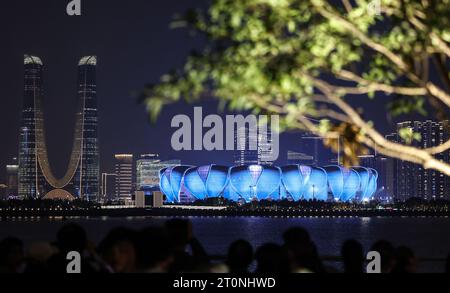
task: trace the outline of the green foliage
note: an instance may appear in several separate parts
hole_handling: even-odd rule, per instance
[[[396,98],[388,104],[388,108],[390,111],[391,115],[395,117],[413,112],[416,112],[420,114],[425,116],[427,113],[425,109],[425,104],[426,102],[424,97],[420,96],[413,96],[409,97],[400,97]]]
[[[207,11],[192,10],[175,20],[174,26],[186,25],[198,33],[204,34],[210,40],[203,52],[189,57],[183,69],[163,76],[158,84],[148,87],[143,93],[147,107],[152,117],[156,117],[164,105],[183,99],[194,101],[204,96],[218,99],[232,110],[273,111],[268,105],[281,105],[281,110],[284,114],[281,121],[285,128],[296,127],[296,115],[302,114],[322,119],[318,114],[319,104],[312,98],[318,91],[308,76],[313,76],[335,83],[341,70],[351,71],[367,81],[398,86],[409,86],[405,82],[405,73],[384,55],[365,45],[359,37],[342,25],[338,18],[327,18],[320,13],[321,8],[349,22],[369,39],[382,45],[400,58],[413,70],[415,60],[424,56],[435,49],[430,41],[430,32],[435,32],[448,43],[450,39],[449,19],[450,11],[450,0],[434,1],[408,0],[381,0],[383,11],[382,15],[375,15],[368,10],[369,0],[358,0],[351,11],[346,11],[342,5],[334,6],[324,0],[214,0]],[[416,112],[425,114],[426,97],[406,96],[394,99],[387,107],[394,116]],[[319,124],[320,131],[326,132],[338,124],[328,118]],[[418,29],[409,20],[411,16],[418,17],[425,26],[425,30]],[[375,90],[371,90],[361,98],[376,98]]]
[[[411,144],[415,141],[421,141],[421,134],[416,132],[414,132],[412,128],[400,128],[398,132],[399,136],[403,139],[406,144]]]

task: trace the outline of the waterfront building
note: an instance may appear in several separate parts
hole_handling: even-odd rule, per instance
[[[160,165],[160,160],[158,154],[145,154],[140,156],[140,157],[136,162],[136,189],[141,190],[145,188],[152,188],[159,185],[159,170],[163,168]]]
[[[195,199],[202,200],[209,198],[223,197],[227,200],[248,202],[260,200],[316,200],[325,201],[336,200],[346,202],[353,201],[366,202],[372,200],[377,190],[378,172],[371,168],[362,167],[344,168],[340,166],[327,166],[323,168],[300,165],[289,165],[281,167],[258,165],[245,165],[229,167],[212,164],[198,167],[188,166],[179,166],[166,168],[160,171],[160,188],[166,197],[166,203],[183,203],[180,195],[185,192]]]
[[[115,199],[124,202],[129,202],[132,200],[133,182],[133,154],[116,154],[115,157]]]
[[[236,150],[234,153],[234,164],[237,165],[254,164],[258,164],[258,135],[256,129],[252,129],[247,125],[244,126],[237,129],[235,133],[235,144]]]
[[[7,187],[7,191],[6,192],[8,197],[11,197],[16,198],[18,195],[18,177],[19,167],[17,162],[17,158],[13,158],[12,162],[6,166],[6,173],[7,179],[6,183]]]
[[[53,197],[60,194],[66,198],[68,193],[73,198],[79,198],[91,201],[97,200],[99,192],[99,163],[97,129],[97,104],[96,71],[97,60],[96,56],[86,56],[80,59],[78,66],[78,107],[76,113],[76,118],[73,145],[68,167],[65,174],[62,178],[56,178],[50,168],[45,137],[44,118],[42,106],[44,97],[43,84],[43,72],[44,66],[42,61],[38,56],[24,55],[24,92],[19,142],[18,194],[20,198],[46,198],[47,193]]]
[[[113,201],[117,200],[116,197],[115,187],[116,181],[115,183],[116,178],[116,174],[114,173],[102,173],[101,186],[101,198],[103,202],[108,201]]]
[[[396,199],[402,201],[408,200],[409,198],[416,197],[427,200],[442,199],[450,199],[448,192],[450,185],[449,177],[438,171],[423,168],[423,166],[402,160],[395,160],[396,166]],[[420,135],[420,139],[412,141],[412,145],[419,148],[428,148],[442,144],[449,138],[448,131],[448,121],[437,122],[429,120],[425,121],[406,121],[397,124],[397,132],[405,129]],[[445,162],[450,162],[450,149],[437,155],[436,158]],[[398,136],[396,137],[399,142],[406,143]]]
[[[234,163],[236,166],[250,164],[272,165],[274,163],[273,158],[273,139],[271,127],[263,122],[262,124],[254,129],[251,129],[248,124],[237,129],[235,133],[235,144],[236,150],[234,153]]]
[[[159,184],[160,180],[159,173],[160,170],[166,168],[181,165],[181,160],[171,160],[161,161],[158,154],[143,154],[136,162],[136,190],[155,190],[159,189]]]

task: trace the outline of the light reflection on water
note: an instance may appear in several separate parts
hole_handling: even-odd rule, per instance
[[[309,231],[321,255],[339,256],[341,244],[346,240],[352,238],[361,242],[367,252],[374,242],[380,239],[387,239],[395,245],[405,245],[411,247],[419,257],[436,258],[445,258],[450,251],[450,219],[446,217],[435,218],[381,217],[370,218],[366,217],[340,217],[290,218],[280,217],[276,218],[256,217],[192,217],[191,219],[194,228],[194,232],[210,254],[225,255],[230,242],[239,239],[248,239],[255,248],[260,245],[267,242],[281,243],[283,232],[291,226],[302,226]],[[112,227],[125,226],[138,229],[150,225],[162,225],[167,218],[163,217],[92,218],[80,217],[73,217],[63,220],[59,218],[46,219],[34,217],[36,218],[10,218],[6,221],[0,221],[0,239],[9,236],[15,236],[23,239],[25,243],[42,240],[53,241],[57,230],[66,222],[77,222],[85,228],[91,240],[98,243]],[[440,271],[443,264],[435,265],[433,270]]]

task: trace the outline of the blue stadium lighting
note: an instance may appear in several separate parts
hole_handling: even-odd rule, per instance
[[[180,166],[165,168],[160,171],[160,189],[166,196],[166,201],[172,203],[177,203],[181,200],[179,197],[183,182],[183,177],[186,171],[192,167],[190,166],[184,166],[180,165]]]
[[[359,167],[345,168],[341,166],[333,165],[322,168],[300,165],[290,165],[281,167],[256,165],[246,165],[230,167],[215,165],[208,165],[200,167],[180,166],[162,169],[160,173],[160,189],[166,196],[166,202],[173,203],[179,203],[181,190],[196,199],[202,200],[208,198],[224,197],[229,200],[249,202],[255,200],[280,200],[284,198],[290,198],[295,201],[304,200],[334,201],[348,202],[357,200],[363,202],[369,201],[377,191],[377,183],[378,175],[377,171],[371,168]]]
[[[281,167],[282,175],[282,181],[284,186],[286,190],[294,201],[298,201],[302,198],[304,191],[304,178],[300,169],[300,165],[289,165]]]
[[[358,190],[360,186],[360,177],[357,171],[353,169],[348,169],[340,166],[334,165],[336,166],[328,166],[324,167],[328,175],[328,182],[329,188],[334,198],[344,202],[350,201],[354,199]]]
[[[198,167],[193,167],[187,170],[184,175],[184,186],[189,193],[196,199],[202,199],[218,197],[223,193],[228,181],[228,167],[215,165],[208,165],[204,166]]]
[[[328,197],[327,174],[325,170],[321,168],[302,166],[304,171],[305,182],[303,199],[308,200],[316,200],[327,201]]]

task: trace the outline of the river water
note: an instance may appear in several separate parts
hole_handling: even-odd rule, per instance
[[[347,239],[353,238],[361,242],[367,252],[376,240],[385,239],[396,245],[405,245],[413,249],[416,255],[421,258],[436,258],[445,259],[450,252],[450,219],[446,217],[426,218],[400,217],[375,217],[371,218],[357,217],[286,218],[246,217],[191,217],[195,235],[204,245],[209,254],[225,255],[228,247],[231,242],[238,239],[247,239],[255,248],[264,243],[269,242],[281,243],[283,231],[293,226],[302,226],[309,231],[322,256],[339,256],[341,244]],[[79,223],[85,228],[90,239],[97,243],[102,239],[111,228],[118,226],[125,226],[133,228],[140,228],[151,225],[162,225],[167,218],[159,217],[106,218],[43,219],[16,219],[0,222],[0,238],[8,236],[15,236],[21,238],[26,244],[41,240],[50,241],[54,240],[57,230],[65,223],[70,221]],[[420,271],[439,272],[444,269],[444,261],[426,261],[419,266]]]

